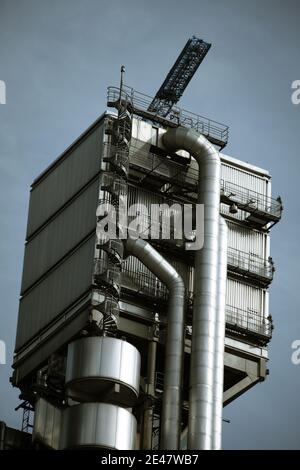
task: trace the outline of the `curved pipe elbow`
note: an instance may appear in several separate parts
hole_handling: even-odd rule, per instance
[[[179,449],[181,430],[182,386],[184,346],[184,328],[185,320],[184,316],[185,306],[185,287],[183,279],[171,264],[146,241],[140,238],[136,239],[129,238],[126,242],[126,252],[136,257],[157,277],[166,285],[169,291],[167,331],[165,351],[165,373],[161,425],[161,448],[166,449],[175,450]]]
[[[168,150],[173,152],[184,150],[190,153],[198,163],[199,167],[198,182],[198,191],[197,204],[204,204],[204,244],[201,250],[195,251],[195,268],[194,291],[192,344],[190,374],[188,449],[211,449],[213,426],[212,420],[214,389],[214,356],[217,308],[217,302],[219,250],[220,190],[221,165],[219,153],[205,137],[194,130],[183,127],[176,128],[168,129],[162,137],[162,144]]]
[[[205,137],[194,130],[182,127],[168,129],[167,131],[162,137],[162,143],[165,148],[170,151],[175,152],[180,150],[184,150],[190,153],[197,161],[200,164],[204,163],[204,160],[208,159],[209,164],[213,164],[220,165],[220,161],[219,152],[215,148]]]
[[[174,267],[146,241],[140,238],[135,239],[131,238],[128,238],[125,246],[128,253],[136,257],[154,274],[167,286],[169,291],[180,291],[183,295],[185,291],[184,281]]]

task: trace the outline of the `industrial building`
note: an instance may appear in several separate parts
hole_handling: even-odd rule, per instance
[[[33,416],[32,446],[36,448],[68,449],[81,448],[136,449],[219,449],[221,444],[222,408],[267,377],[268,346],[273,327],[269,306],[268,287],[273,280],[274,266],[270,253],[270,228],[281,219],[282,202],[271,195],[271,177],[268,171],[227,155],[228,126],[177,107],[177,101],[211,45],[192,37],[186,45],[160,90],[153,99],[124,85],[123,76],[119,87],[109,87],[107,94],[108,111],[100,117],[57,159],[33,183],[31,189],[12,383],[20,389],[24,414],[23,430],[28,431]],[[186,243],[192,239],[162,239],[161,234],[161,212],[157,213],[156,237],[143,239],[142,233],[150,228],[149,209],[163,204],[181,208],[186,204],[194,208],[197,203],[204,204],[204,246],[198,250],[186,250]],[[99,236],[98,225],[112,208],[116,210],[118,238],[110,239]],[[128,227],[120,222],[122,213],[135,204],[138,209],[137,237],[122,237]]]

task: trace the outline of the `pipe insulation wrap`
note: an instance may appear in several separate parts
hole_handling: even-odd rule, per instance
[[[182,386],[184,345],[184,327],[185,287],[182,278],[169,262],[148,243],[144,240],[139,238],[135,239],[129,238],[126,243],[126,251],[137,258],[156,276],[166,285],[169,291],[167,333],[165,352],[165,369],[164,388],[161,423],[161,448],[166,449],[175,450],[179,449],[181,428]]]
[[[213,412],[215,333],[217,300],[218,260],[220,185],[221,164],[218,151],[214,147],[206,138],[192,129],[180,127],[167,130],[162,137],[163,146],[170,151],[186,150],[197,160],[199,167],[197,204],[204,204],[204,245],[202,249],[195,252],[195,274],[192,341],[190,379],[189,408],[188,449],[211,449],[213,428],[212,417]]]

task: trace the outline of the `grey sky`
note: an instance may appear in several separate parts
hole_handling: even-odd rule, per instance
[[[291,82],[300,78],[300,34],[299,30],[300,4],[299,0],[172,0],[116,0],[112,2],[99,0],[0,0],[0,79],[7,83],[7,105],[0,105],[0,173],[1,255],[0,286],[1,309],[0,316],[0,336],[7,344],[7,363],[11,363],[15,335],[30,182],[105,110],[106,86],[118,83],[120,64],[126,65],[126,84],[151,95],[156,91],[189,36],[195,34],[212,43],[212,48],[180,103],[184,108],[230,125],[230,141],[226,153],[270,170],[273,177],[273,195],[282,195],[285,208],[283,221],[272,230],[272,254],[278,267],[272,288],[270,309],[275,322],[274,336],[270,349],[270,375],[267,381],[258,385],[225,409],[224,416],[232,421],[224,426],[224,448],[300,448],[299,411],[300,367],[291,364],[291,341],[300,338],[299,297],[299,187],[300,171],[299,156],[300,106],[291,105]],[[15,427],[20,427],[20,415],[12,410],[18,404],[17,393],[8,382],[11,367],[0,365],[0,419]]]

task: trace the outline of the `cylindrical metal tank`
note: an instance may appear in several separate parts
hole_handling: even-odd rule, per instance
[[[140,354],[134,346],[127,342],[116,338],[108,337],[95,337],[89,337],[81,338],[69,344],[68,349],[66,376],[66,386],[68,395],[75,400],[88,402],[93,401],[103,401],[128,406],[133,406],[136,402],[139,391],[140,369]]]
[[[135,450],[136,428],[136,419],[129,411],[121,407],[115,405],[103,403],[84,403],[74,406],[72,406],[65,410],[63,417],[61,441],[60,446],[61,449],[90,448],[100,447],[101,448],[121,450]]]

